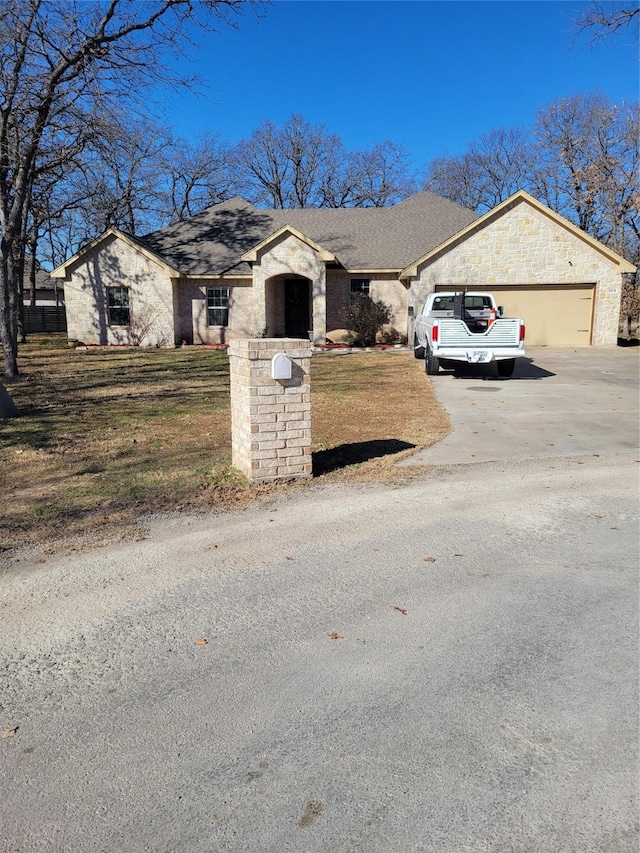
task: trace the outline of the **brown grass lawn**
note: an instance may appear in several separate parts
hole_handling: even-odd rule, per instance
[[[6,386],[21,414],[15,419],[0,419],[0,550],[98,529],[116,533],[146,513],[185,507],[232,508],[292,486],[284,483],[253,487],[231,468],[229,381],[227,353],[199,347],[168,350],[126,348],[75,350],[68,348],[64,336],[36,335],[20,351],[21,380]],[[422,364],[408,352],[380,352],[314,356],[312,360],[312,424],[315,477],[358,481],[397,482],[411,470],[393,468],[395,462],[414,448],[431,445],[449,431],[448,418],[436,400]]]

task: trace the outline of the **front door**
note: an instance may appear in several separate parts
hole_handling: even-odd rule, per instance
[[[309,312],[309,282],[304,279],[285,279],[285,337],[307,339],[310,325]]]

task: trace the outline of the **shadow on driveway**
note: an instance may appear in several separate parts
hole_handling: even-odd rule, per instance
[[[452,373],[455,379],[473,379],[487,381],[504,382],[518,380],[539,380],[555,376],[556,374],[535,364],[533,360],[525,357],[517,359],[515,369],[512,377],[499,377],[495,363],[483,365],[462,364],[453,371],[443,369],[443,373]]]

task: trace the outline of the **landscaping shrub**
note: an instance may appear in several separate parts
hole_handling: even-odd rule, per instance
[[[349,306],[340,313],[340,320],[353,334],[353,340],[351,341],[354,345],[367,347],[375,345],[378,332],[382,329],[383,326],[391,321],[393,314],[390,306],[380,300],[374,300],[367,294],[361,293],[353,297]]]

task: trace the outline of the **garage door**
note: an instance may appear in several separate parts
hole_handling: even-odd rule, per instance
[[[561,286],[495,286],[469,286],[469,290],[485,291],[493,293],[499,305],[505,306],[504,316],[524,318],[526,327],[526,345],[563,345],[588,346],[591,342],[595,285]],[[452,290],[452,287],[438,286],[436,290]]]

